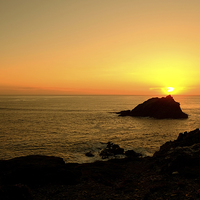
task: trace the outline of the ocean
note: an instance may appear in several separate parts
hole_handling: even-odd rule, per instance
[[[180,102],[181,110],[189,115],[189,119],[164,119],[160,120],[151,118],[125,117],[120,117],[114,113],[123,110],[131,109],[153,96],[0,96],[0,159],[8,159],[20,156],[38,154],[62,157],[66,163],[73,162],[82,163],[93,162],[101,159],[98,155],[101,149],[105,147],[106,143],[110,141],[118,145],[126,150],[134,150],[146,156],[152,156],[155,151],[159,150],[159,147],[167,141],[176,139],[179,133],[193,130],[200,127],[200,96],[174,96],[175,101]],[[96,156],[91,158],[84,155],[90,151]]]

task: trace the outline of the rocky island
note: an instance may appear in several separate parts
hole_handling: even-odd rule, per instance
[[[188,118],[188,115],[182,111],[180,107],[180,103],[176,102],[171,95],[168,95],[168,96],[160,98],[157,98],[159,97],[149,99],[141,104],[137,105],[133,110],[127,110],[119,112],[116,113],[120,115],[118,116],[125,116],[144,117],[152,117],[158,119],[169,119],[167,118],[175,119]]]
[[[180,133],[176,140],[167,142],[161,146],[159,151],[155,152],[152,157],[142,157],[136,154],[127,157],[123,159],[114,159],[106,161],[97,161],[93,163],[78,164],[76,163],[65,163],[62,158],[50,156],[34,155],[20,157],[8,160],[0,160],[0,199],[7,200],[19,199],[22,200],[41,200],[45,199],[52,200],[72,200],[76,199],[80,200],[93,199],[114,199],[118,200],[125,199],[143,200],[168,199],[180,199],[189,200],[200,199],[200,129],[189,132]],[[120,149],[109,142],[107,149]]]

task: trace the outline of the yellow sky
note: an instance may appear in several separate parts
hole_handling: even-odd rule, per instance
[[[173,87],[171,94],[200,95],[200,0],[194,0],[83,0],[29,0],[9,0],[0,2],[0,22],[1,26],[0,39],[0,94],[113,94],[148,95],[167,94],[167,87]]]

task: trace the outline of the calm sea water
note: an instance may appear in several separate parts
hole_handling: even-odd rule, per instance
[[[167,141],[176,139],[180,132],[190,131],[200,127],[200,96],[174,96],[175,100],[181,103],[182,110],[189,115],[188,119],[175,120],[173,119],[160,120],[149,118],[119,117],[114,112],[128,109],[132,109],[137,105],[150,98],[150,96],[0,96],[0,159],[8,159],[13,157],[33,154],[52,155],[64,158],[65,162],[76,162],[80,163],[87,162],[92,162],[99,159],[98,152],[104,147],[106,142],[110,141],[114,143],[118,144],[126,150],[132,149],[145,155],[152,155],[163,144]],[[85,152],[92,151],[96,156],[92,158],[85,157]]]

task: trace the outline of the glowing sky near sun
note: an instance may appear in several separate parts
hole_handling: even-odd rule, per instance
[[[200,11],[200,0],[194,0],[116,0],[76,0],[72,1],[54,0],[18,0],[0,1],[0,22],[1,26],[0,39],[0,94],[112,94],[149,95],[176,94],[186,94],[200,95]],[[168,91],[169,87],[175,89]]]

